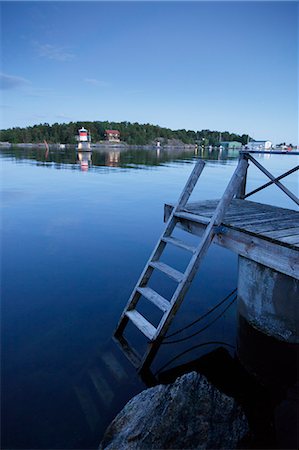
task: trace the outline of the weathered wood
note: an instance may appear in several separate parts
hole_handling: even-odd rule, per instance
[[[172,237],[166,237],[162,239],[164,242],[169,243],[177,247],[190,252],[193,253],[197,252],[196,251],[196,247],[192,246],[191,246],[176,238]]]
[[[166,264],[161,262],[156,261],[154,262],[150,262],[150,266],[162,272],[172,279],[179,283],[183,280],[184,276],[184,274],[175,269],[170,266]]]
[[[126,315],[126,311],[133,308],[134,309],[138,302],[141,294],[137,291],[137,287],[145,287],[153,272],[153,267],[149,266],[149,261],[158,261],[162,254],[167,243],[161,238],[170,236],[176,226],[177,220],[174,216],[174,213],[185,206],[192,192],[192,190],[203,170],[205,162],[199,159],[195,165],[189,178],[183,190],[178,202],[173,210],[171,215],[168,220],[166,227],[156,245],[143,271],[140,276],[119,320],[118,324],[114,333],[115,336],[120,336],[123,332],[128,322],[128,319]]]
[[[142,297],[143,296],[158,307],[158,308],[164,312],[168,311],[170,307],[170,305],[169,301],[160,295],[155,291],[149,287],[141,288],[140,287],[136,289],[141,293]]]
[[[247,169],[242,181],[236,194],[236,198],[240,199],[244,199],[245,197],[246,190],[247,176],[248,166]],[[247,162],[248,159],[248,156],[245,154],[240,154],[240,159],[244,158]]]
[[[232,250],[237,253],[295,278],[299,277],[298,239],[299,241],[298,224],[299,212],[234,198],[236,195],[245,198],[245,185],[249,159],[272,180],[267,185],[275,183],[289,195],[289,191],[251,156],[247,154],[240,158],[238,165],[220,201],[215,200],[196,203],[187,203],[205,164],[200,161],[196,164],[175,207],[168,206],[165,210],[165,216],[168,220],[165,228],[142,274],[137,283],[122,315],[115,334],[118,340],[124,340],[122,335],[129,319],[150,341],[146,351],[138,363],[139,371],[149,367],[174,316],[179,308],[204,256],[212,242]],[[173,245],[193,253],[184,274],[159,260],[167,244]],[[179,283],[172,297],[169,301],[147,286],[148,281],[155,269],[160,271]],[[159,324],[155,327],[135,309],[141,295],[158,307],[164,313]],[[189,232],[200,235],[201,239],[196,248],[172,236],[172,232],[177,225]],[[137,365],[137,358],[131,355],[124,339],[125,352]],[[297,229],[297,232],[277,235],[278,231],[284,232],[292,228]]]
[[[154,338],[156,332],[156,328],[136,310],[130,310],[126,312],[126,315],[135,325],[143,334],[151,340]]]
[[[236,212],[233,214],[225,214],[223,221],[223,223],[232,224],[232,222],[239,221],[244,221],[244,219],[245,219],[249,221],[257,219],[264,219],[269,213],[271,217],[271,213],[265,212],[267,211],[261,212],[257,212],[255,213],[251,211],[246,212],[243,210],[240,212]]]
[[[266,213],[256,218],[251,216],[248,218],[242,218],[236,217],[236,219],[231,219],[225,223],[233,226],[245,228],[250,227],[255,225],[259,225],[263,227],[264,223],[270,226],[275,226],[279,223],[281,224],[285,222],[292,222],[297,219],[296,214],[284,214],[286,213],[280,214],[278,212],[276,216],[270,213]]]
[[[289,218],[291,219],[282,219],[277,221],[273,220],[272,221],[268,220],[259,224],[258,223],[251,225],[242,225],[244,226],[236,225],[231,225],[239,229],[243,229],[246,231],[252,231],[261,235],[265,232],[270,231],[280,230],[286,228],[291,228],[292,226],[296,226],[298,223],[297,219],[293,218]]]
[[[154,269],[155,268],[162,270],[173,278],[174,276],[178,283],[182,278],[182,274],[174,269],[167,269],[167,265],[158,262],[166,246],[166,241],[163,241],[163,238],[169,237],[173,231],[177,223],[177,219],[174,215],[178,210],[183,208],[187,202],[198,179],[205,165],[204,161],[198,160],[194,167],[190,176],[183,190],[178,202],[170,216],[165,229],[155,247],[138,281],[119,320],[118,324],[114,333],[116,340],[121,338],[130,318],[132,320],[137,315],[128,315],[127,312],[134,310],[141,296],[139,288],[146,287]],[[124,353],[130,356],[128,350]]]
[[[232,226],[222,223],[220,228],[222,232],[214,236],[213,243],[228,249],[236,253],[290,276],[299,279],[299,265],[298,248],[286,242],[280,241],[280,235],[276,236],[275,233],[284,233],[284,229],[277,231],[270,231],[262,234],[260,233],[243,229],[238,229]],[[195,235],[202,236],[205,229],[205,225],[199,222],[181,218],[178,226],[182,229]],[[165,216],[169,215],[172,207],[168,204],[165,204]],[[276,211],[285,208],[268,207],[272,209],[274,218]],[[287,233],[294,229],[294,234],[298,235],[298,228],[294,227],[288,229]],[[247,204],[253,203],[248,201],[241,201]],[[270,221],[269,223],[273,229],[274,228]],[[232,201],[237,203],[237,200]]]
[[[250,234],[245,232],[223,226],[223,233],[216,234],[213,239],[213,243],[228,249],[235,253],[253,260],[277,271],[293,277],[299,280],[299,265],[298,250],[293,250],[289,244],[281,245],[281,243],[270,239],[264,239],[259,235]],[[179,225],[186,231],[190,232],[195,235],[202,236],[204,229],[203,225],[195,222],[190,222],[182,220]]]
[[[215,226],[221,223],[227,207],[230,203],[238,190],[247,170],[248,164],[245,159],[241,159],[238,164],[230,181],[210,221],[205,230],[196,252],[192,257],[188,265],[181,283],[178,286],[171,299],[171,307],[167,315],[165,314],[157,328],[156,336],[157,341],[150,344],[143,358],[141,367],[148,367],[154,357],[161,340],[167,331],[174,317],[182,302],[185,295],[189,288],[201,262],[209,247],[213,239],[215,232]]]
[[[255,214],[241,215],[237,214],[229,219],[229,221],[227,217],[224,218],[224,223],[226,223],[232,225],[247,225],[266,222],[270,220],[273,220],[273,213],[267,213],[265,212],[261,214]],[[289,216],[286,214],[279,214],[280,218],[285,218]],[[277,217],[276,218],[279,220]]]
[[[285,236],[280,238],[281,240],[281,241],[298,246],[299,238],[299,234],[291,236]]]
[[[205,165],[205,162],[202,160],[198,160],[198,161],[193,170],[186,184],[178,201],[177,207],[177,211],[178,210],[184,207],[188,201],[198,180],[198,179],[202,172]]]
[[[239,230],[253,232],[261,235],[261,237],[266,236],[277,238],[284,235],[284,229],[288,235],[295,234],[299,221],[299,212],[294,210],[262,204],[254,202],[234,199],[225,214],[221,225],[233,227]],[[201,202],[186,205],[190,213],[186,212],[177,216],[181,224],[184,219],[194,222],[201,223],[207,220],[207,217],[202,220],[201,211]],[[173,206],[165,204],[165,216],[168,216]],[[213,208],[216,202],[212,200],[211,204]],[[183,227],[186,228],[186,220]],[[207,205],[207,201],[205,201],[205,208]],[[256,217],[256,221],[251,219]]]
[[[203,224],[208,225],[210,221],[210,219],[206,217],[193,213],[182,212],[178,212],[174,214],[176,218],[186,218],[184,219],[195,221]]]
[[[278,239],[276,238],[291,236],[295,234],[299,234],[299,227],[294,227],[290,228],[285,228],[281,230],[275,231],[264,232],[263,235],[266,236],[267,236]]]

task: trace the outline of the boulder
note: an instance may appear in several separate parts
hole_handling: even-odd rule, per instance
[[[191,372],[180,377],[171,385],[160,385],[143,391],[128,402],[107,429],[100,445],[100,449],[137,449],[235,449],[239,440],[243,438],[248,431],[248,422],[240,406],[236,404],[235,400],[222,393],[215,387],[209,383],[205,377],[195,372]]]

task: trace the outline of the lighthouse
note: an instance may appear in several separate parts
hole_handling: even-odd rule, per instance
[[[89,131],[83,127],[82,128],[78,130],[79,135],[77,136],[78,146],[78,150],[81,151],[91,151],[91,144],[90,146],[91,141],[91,137]]]

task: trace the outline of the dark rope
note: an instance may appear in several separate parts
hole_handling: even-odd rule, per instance
[[[194,346],[182,352],[175,357],[173,358],[160,368],[155,374],[155,376],[157,375],[163,370],[167,367],[173,362],[185,354],[194,350],[197,348],[207,345],[217,344],[224,345],[233,349],[235,349],[235,347],[233,345],[226,343],[222,341],[207,341],[209,342],[202,343]]]
[[[197,319],[192,322],[186,326],[181,328],[178,330],[164,337],[164,339],[167,339],[176,335],[185,330],[189,328],[203,319],[213,312],[216,309],[220,306],[232,296],[237,290],[238,289],[234,289],[233,291],[217,304],[212,308],[209,310],[204,314]]]
[[[178,343],[182,342],[191,338],[199,334],[204,331],[208,328],[224,315],[224,314],[235,301],[237,297],[236,295],[233,299],[219,315],[209,323],[205,326],[199,330],[192,334],[183,338],[172,341],[166,342],[162,342],[161,345],[171,344]]]

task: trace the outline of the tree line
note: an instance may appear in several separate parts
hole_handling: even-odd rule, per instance
[[[39,143],[45,140],[49,143],[54,143],[75,144],[79,128],[84,127],[91,133],[92,141],[94,143],[104,140],[105,136],[104,134],[106,129],[112,129],[120,131],[121,140],[130,145],[144,145],[153,143],[158,140],[166,144],[170,141],[176,140],[186,144],[190,144],[201,143],[205,145],[219,145],[220,131],[205,130],[197,131],[183,129],[173,130],[156,125],[125,122],[94,121],[92,122],[73,122],[60,124],[56,123],[50,125],[46,123],[22,128],[18,127],[0,130],[0,141],[14,143]],[[248,136],[244,134],[240,135],[226,131],[221,133],[221,141],[238,141],[245,145],[247,141]]]

